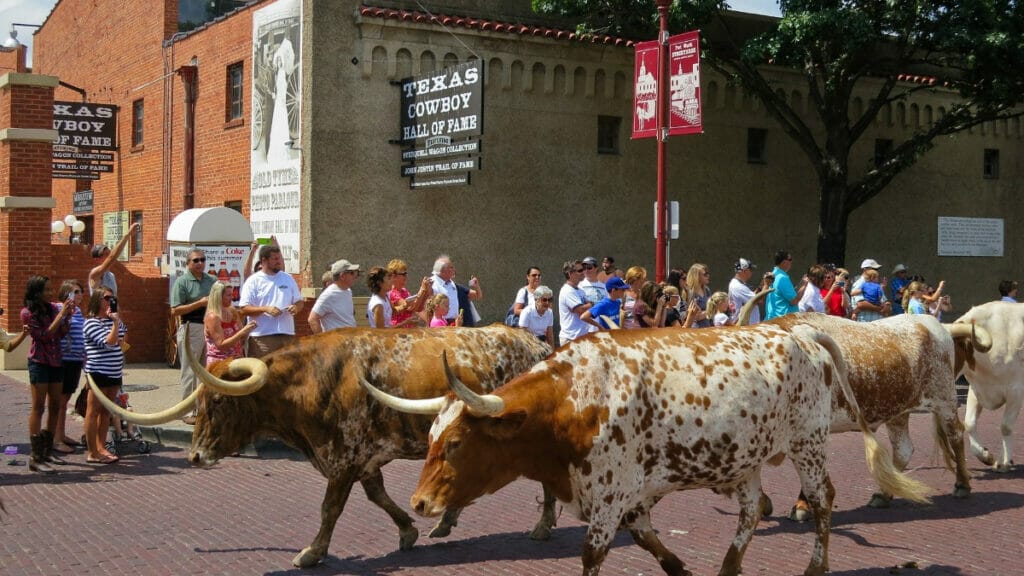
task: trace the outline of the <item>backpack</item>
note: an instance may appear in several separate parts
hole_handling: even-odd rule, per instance
[[[519,327],[519,315],[515,314],[515,304],[520,302],[518,300],[510,306],[505,315],[504,324],[511,327]],[[528,304],[528,296],[526,296],[523,302],[524,306]],[[523,290],[524,295],[527,294],[524,288]]]

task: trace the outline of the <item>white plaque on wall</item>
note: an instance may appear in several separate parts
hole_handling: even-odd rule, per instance
[[[938,217],[938,231],[937,256],[1003,257],[1004,253],[1004,219],[998,218]]]

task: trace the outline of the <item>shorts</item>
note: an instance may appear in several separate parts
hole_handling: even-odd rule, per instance
[[[82,370],[84,362],[80,361],[62,361],[62,367],[64,372],[63,377],[63,387],[62,391],[64,395],[70,396],[77,390],[81,377]]]
[[[112,377],[97,373],[88,373],[88,374],[99,388],[118,387],[122,386],[122,377]]]
[[[30,360],[28,362],[28,368],[30,383],[34,385],[40,384],[63,383],[63,376],[64,372],[62,367],[56,367],[43,364]]]

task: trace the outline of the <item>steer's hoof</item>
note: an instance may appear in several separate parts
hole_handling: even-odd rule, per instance
[[[399,549],[402,551],[412,549],[419,535],[418,529],[414,526],[410,526],[400,529],[400,534]]]
[[[979,461],[987,466],[995,466],[995,458],[992,454],[988,449],[984,449],[981,453],[977,453],[975,454]]]
[[[1015,466],[1012,460],[1007,463],[1002,463],[993,467],[993,471],[997,473],[1008,473],[1014,471]]]
[[[971,491],[970,487],[957,484],[954,488],[954,490],[952,494],[954,498],[959,499],[966,499],[970,497]]]
[[[293,565],[300,568],[309,568],[318,564],[322,560],[322,555],[314,552],[312,547],[306,547],[297,555],[292,560]]]
[[[804,506],[798,505],[792,508],[788,516],[790,520],[798,522],[807,522],[812,518],[812,514],[810,510]]]
[[[437,523],[428,535],[432,538],[437,538],[446,537],[450,535],[451,531],[453,525],[446,522],[442,520]]]
[[[889,508],[891,504],[892,497],[884,494],[878,493],[874,493],[872,497],[868,504],[869,507],[879,509]]]
[[[530,539],[538,541],[545,541],[550,539],[552,533],[551,526],[543,522],[538,522],[529,535]]]

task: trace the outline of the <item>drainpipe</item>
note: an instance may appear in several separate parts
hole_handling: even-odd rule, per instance
[[[195,179],[194,158],[195,136],[195,104],[197,92],[198,72],[197,60],[193,59],[191,65],[182,66],[176,71],[183,81],[185,93],[184,126],[184,152],[183,165],[184,179],[183,210],[194,208],[194,195]]]

